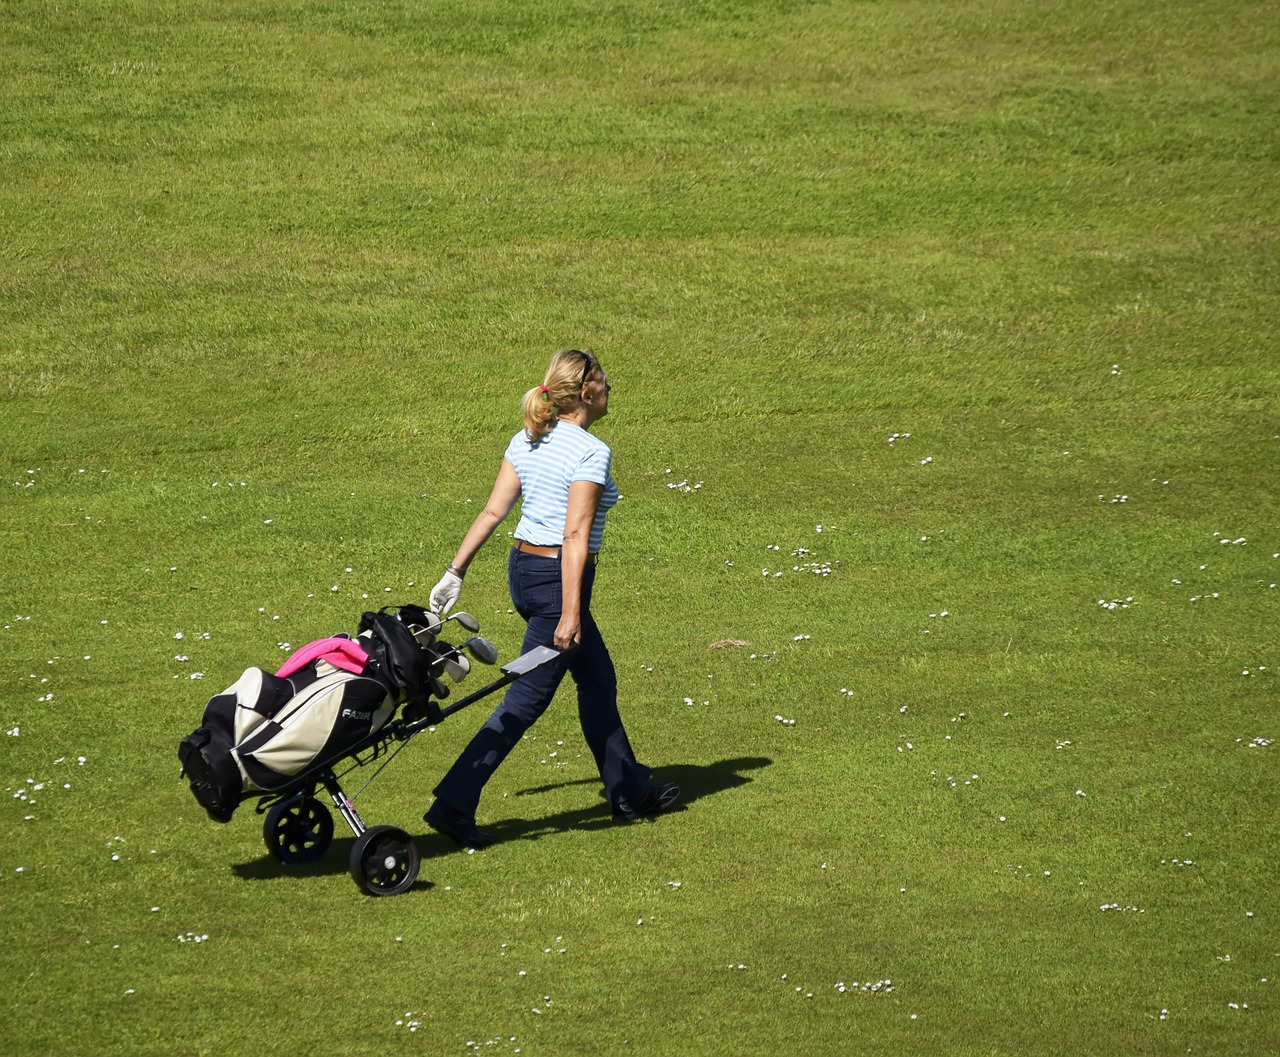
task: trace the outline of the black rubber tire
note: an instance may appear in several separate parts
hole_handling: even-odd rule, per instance
[[[420,863],[420,853],[407,832],[396,827],[383,825],[370,828],[358,837],[349,856],[350,872],[358,887],[367,894],[374,896],[390,896],[408,891],[416,881]]]
[[[314,862],[322,858],[330,847],[334,833],[333,815],[315,798],[298,795],[276,803],[268,810],[264,822],[264,837],[267,848],[278,861],[286,865]]]

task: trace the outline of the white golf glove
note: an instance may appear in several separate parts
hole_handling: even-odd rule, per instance
[[[454,606],[460,597],[463,581],[462,577],[450,571],[446,571],[444,575],[431,591],[429,598],[429,607],[433,612],[444,615]]]

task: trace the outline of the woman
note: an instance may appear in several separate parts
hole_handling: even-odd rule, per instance
[[[478,551],[521,499],[521,515],[507,565],[512,603],[527,624],[522,653],[549,644],[566,655],[513,683],[503,700],[433,792],[437,797],[423,818],[430,826],[464,846],[478,848],[493,844],[495,836],[476,827],[475,814],[483,787],[508,753],[550,703],[566,670],[577,685],[580,722],[601,776],[616,821],[629,822],[671,810],[680,795],[677,785],[653,786],[648,767],[636,762],[618,711],[616,673],[607,648],[589,609],[607,513],[620,497],[610,473],[611,449],[589,431],[608,411],[610,387],[597,361],[588,353],[568,349],[553,356],[543,383],[529,390],[523,398],[524,428],[509,443],[489,500],[465,536],[456,555],[430,596],[431,609],[446,613],[458,600],[466,570]]]

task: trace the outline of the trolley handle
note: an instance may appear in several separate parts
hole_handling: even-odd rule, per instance
[[[446,708],[442,708],[437,716],[421,719],[403,726],[394,736],[407,740],[428,727],[505,687],[520,678],[572,652],[559,650],[548,646],[538,646],[514,659],[501,667],[502,677],[480,688]]]

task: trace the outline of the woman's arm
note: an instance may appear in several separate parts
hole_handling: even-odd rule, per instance
[[[522,489],[517,473],[510,462],[504,458],[486,506],[477,517],[466,534],[453,560],[452,567],[459,575],[463,575],[476,554],[510,513],[521,494]]]
[[[587,559],[590,534],[605,487],[589,481],[576,481],[570,485],[564,537],[561,553],[562,615],[554,637],[555,646],[563,651],[569,649],[581,642],[581,615],[582,585]]]

